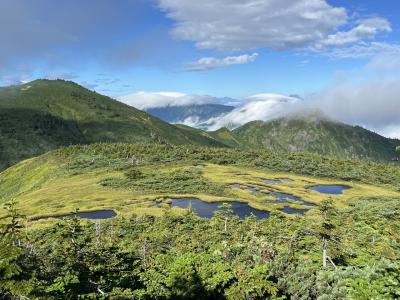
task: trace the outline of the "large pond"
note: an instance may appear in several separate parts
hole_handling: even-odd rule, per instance
[[[242,219],[246,218],[252,214],[258,219],[268,218],[270,216],[269,212],[253,208],[246,203],[242,202],[234,201],[224,202],[220,201],[216,202],[206,202],[196,198],[173,198],[172,201],[171,206],[175,207],[186,208],[191,207],[195,213],[201,217],[209,218],[213,217],[215,211],[217,211],[219,206],[224,203],[228,203],[231,205],[233,212],[237,215]]]
[[[324,194],[330,194],[335,195],[342,194],[344,190],[352,189],[351,188],[351,187],[343,185],[317,185],[309,188],[309,190],[317,191],[318,192]]]

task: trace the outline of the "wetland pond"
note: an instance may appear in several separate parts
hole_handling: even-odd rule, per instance
[[[266,218],[269,218],[270,214],[268,211],[257,209],[250,206],[245,202],[232,201],[228,201],[206,202],[196,198],[171,198],[171,207],[177,207],[186,209],[191,207],[194,212],[200,217],[209,218],[213,217],[215,212],[219,209],[218,207],[224,203],[230,204],[233,211],[238,216],[242,219],[249,217],[252,213],[258,220]],[[296,209],[288,207],[285,207],[278,210],[288,214],[299,214],[303,215],[308,209]]]
[[[316,204],[309,202],[306,201],[300,198],[290,194],[276,192],[272,192],[265,195],[273,196],[277,200],[270,200],[264,201],[264,203],[271,204],[288,204],[292,203],[289,201],[293,201],[301,204],[307,206],[316,206]]]
[[[72,218],[77,217],[85,219],[94,219],[92,220],[101,219],[107,219],[115,217],[117,215],[115,211],[111,210],[98,210],[96,211],[81,212],[66,214],[64,215],[50,216],[35,218],[32,219],[35,220],[39,220],[53,218],[60,219],[68,217]]]
[[[293,182],[295,181],[289,178],[281,178],[271,179],[257,178],[257,180],[261,181],[268,184],[279,184],[284,182],[288,183]]]
[[[308,188],[310,190],[316,191],[320,193],[325,194],[337,195],[342,194],[344,190],[352,189],[351,188],[350,186],[342,185],[316,185]]]
[[[284,208],[278,209],[282,212],[289,214],[298,214],[302,215],[308,211],[307,209],[297,209],[285,206]]]
[[[316,204],[309,202],[306,201],[302,199],[291,194],[276,192],[266,192],[262,191],[258,188],[246,186],[242,185],[238,183],[234,183],[230,185],[230,186],[234,188],[246,188],[248,192],[255,193],[259,193],[265,195],[274,197],[277,200],[267,200],[262,203],[269,204],[290,204],[294,202],[307,206],[316,206]]]
[[[242,219],[246,218],[252,214],[259,220],[264,218],[268,218],[270,215],[268,211],[261,210],[253,208],[244,202],[232,201],[228,201],[206,202],[196,198],[172,198],[171,201],[172,201],[171,206],[175,207],[186,208],[191,207],[196,214],[201,217],[209,218],[213,217],[215,211],[217,211],[219,206],[225,203],[231,204],[233,212],[237,215]]]

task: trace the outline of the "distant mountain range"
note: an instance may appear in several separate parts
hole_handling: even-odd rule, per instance
[[[144,110],[148,113],[159,118],[164,121],[174,124],[184,124],[206,129],[202,124],[212,118],[217,117],[232,111],[236,107],[227,105],[219,104],[201,104],[199,105],[171,106],[151,108]]]
[[[166,121],[175,124],[182,124],[205,130],[216,130],[223,127],[231,129],[238,127],[250,121],[257,120],[267,120],[275,118],[285,112],[293,110],[295,106],[300,104],[303,100],[297,95],[286,96],[277,94],[267,93],[263,93],[247,97],[245,101],[240,101],[229,98],[209,98],[214,103],[197,103],[194,101],[190,104],[173,106],[168,102],[179,102],[181,94],[177,94],[176,100],[170,97],[166,97],[163,102],[159,100],[158,107],[152,106],[152,108],[145,108],[145,99],[142,94],[137,95],[137,99],[130,97],[121,97],[122,101],[136,107],[135,104],[142,106],[145,111]],[[152,102],[153,94],[149,93],[149,106]],[[225,103],[233,103],[237,104],[236,106],[228,105]]]
[[[357,126],[351,126],[324,118],[310,116],[282,118],[266,122],[259,121],[251,122],[233,130],[224,128],[211,132],[183,125],[172,125],[149,114],[102,95],[91,91],[75,83],[61,80],[37,80],[26,84],[8,87],[0,89],[0,170],[24,159],[38,155],[53,149],[73,144],[87,144],[99,142],[106,142],[190,144],[217,147],[250,147],[276,149],[292,151],[307,151],[347,158],[357,158],[387,161],[396,158],[395,147],[400,145],[400,141],[389,139]],[[194,107],[170,107],[163,110],[151,110],[150,112],[168,121],[187,119],[194,115],[201,120],[231,111],[233,106],[208,104]]]

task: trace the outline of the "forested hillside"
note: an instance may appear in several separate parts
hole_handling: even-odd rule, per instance
[[[265,148],[279,150],[295,151],[299,152],[306,151],[343,158],[354,159],[366,159],[378,161],[390,161],[399,157],[395,150],[400,141],[383,137],[362,127],[349,125],[329,119],[323,116],[319,116],[315,114],[310,115],[290,116],[269,121],[256,121],[248,123],[231,131],[224,129],[209,133],[210,135],[232,147]]]
[[[183,131],[174,126],[164,122],[141,111],[105,96],[90,91],[75,83],[61,80],[38,80],[25,84],[0,89],[0,170],[5,168],[23,159],[35,156],[56,148],[73,144],[85,144],[97,142],[152,142],[178,144],[193,144],[215,146],[222,146],[222,144],[208,137],[191,132]]]

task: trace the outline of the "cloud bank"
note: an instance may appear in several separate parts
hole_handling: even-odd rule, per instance
[[[223,127],[231,128],[231,129],[245,124],[251,121],[260,120],[269,120],[280,116],[290,108],[302,101],[299,98],[286,96],[277,94],[271,94],[267,93],[265,94],[259,94],[251,96],[245,99],[243,104],[227,114],[209,120],[203,125],[207,125],[208,130],[216,130]]]
[[[234,65],[246,64],[250,62],[254,62],[258,57],[258,53],[254,53],[250,55],[246,54],[237,56],[228,56],[224,58],[220,59],[212,57],[204,57],[195,62],[189,64],[184,70],[191,71],[205,71],[229,66]]]
[[[375,37],[378,33],[383,32],[391,32],[392,30],[390,24],[386,19],[380,18],[367,18],[369,19],[359,20],[357,26],[348,31],[336,32],[338,33],[328,35],[325,39],[315,45],[320,48],[331,47],[337,47],[350,45],[361,41],[365,39],[370,39]]]
[[[359,125],[385,136],[393,138],[400,138],[400,80],[392,79],[394,80],[383,80],[367,81],[356,83],[345,83],[334,85],[326,89],[314,94],[304,96],[304,101],[296,97],[289,97],[281,95],[269,94],[262,94],[249,97],[243,104],[228,114],[216,118],[210,119],[207,123],[208,129],[213,130],[223,127],[234,128],[255,120],[261,120],[265,121],[289,114],[318,110],[327,116],[335,120],[354,125]]]
[[[349,46],[359,42],[375,38],[380,33],[391,32],[391,25],[386,19],[378,17],[359,19],[354,23],[345,8],[332,6],[324,0],[266,0],[262,1],[256,0],[206,0],[198,1],[176,0],[158,0],[160,9],[164,11],[170,19],[175,20],[175,26],[171,32],[175,38],[185,40],[194,41],[199,49],[214,49],[222,51],[245,51],[262,48],[279,50],[309,48],[315,51],[322,51],[326,48]]]
[[[300,97],[266,93],[254,95],[246,98],[234,109],[230,112],[204,121],[194,116],[180,122],[190,126],[211,130],[216,130],[222,127],[235,128],[252,121],[259,120],[266,121],[289,114],[319,110],[332,119],[355,125],[359,125],[388,137],[400,138],[400,80],[380,80],[337,84],[316,93],[304,96],[304,101]],[[195,105],[217,102],[221,99],[215,97],[191,95],[182,93],[168,92],[150,93],[140,92],[119,98],[121,101],[140,109],[145,109],[157,107]]]
[[[347,123],[360,125],[372,130],[376,131],[386,136],[400,138],[400,80],[376,80],[374,81],[368,81],[357,83],[346,83],[333,86],[309,97],[307,103],[308,107],[317,107],[333,118]]]
[[[202,104],[212,103],[215,102],[217,98],[209,96],[193,95],[183,93],[175,92],[139,92],[119,97],[118,100],[139,109],[144,110],[151,108],[171,106],[201,105]]]

